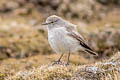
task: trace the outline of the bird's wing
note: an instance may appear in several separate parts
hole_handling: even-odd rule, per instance
[[[73,32],[69,32],[68,35],[69,36],[79,41],[81,46],[82,46],[87,49],[92,50],[88,45],[83,38],[79,33],[75,32],[71,31]]]
[[[71,32],[68,32],[68,36],[69,36],[79,41],[80,45],[86,49],[84,50],[91,54],[95,55],[99,55],[91,49],[82,37],[78,32],[74,31]]]

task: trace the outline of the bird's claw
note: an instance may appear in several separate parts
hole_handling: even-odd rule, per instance
[[[69,62],[68,62],[64,65],[67,66],[69,65]]]
[[[62,64],[62,62],[58,60],[59,61],[55,61],[51,64],[53,65],[58,64]]]
[[[68,66],[69,64],[69,62],[66,62],[65,64],[58,60],[59,61],[55,61],[52,63],[52,67],[54,65],[63,65]]]

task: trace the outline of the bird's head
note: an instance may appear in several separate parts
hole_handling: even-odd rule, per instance
[[[47,25],[48,30],[59,27],[63,27],[69,29],[67,28],[72,29],[76,28],[76,25],[73,24],[65,20],[58,16],[54,15],[50,16],[46,19],[46,22],[42,25]]]
[[[53,16],[50,16],[47,18],[45,23],[43,23],[43,25],[47,25],[54,24],[58,24],[61,20],[62,18],[59,17],[55,15],[51,15]]]

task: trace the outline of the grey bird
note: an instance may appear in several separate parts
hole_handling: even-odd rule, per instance
[[[61,53],[61,55],[58,60],[54,62],[54,64],[59,63],[64,53],[68,53],[68,55],[66,65],[70,64],[69,63],[70,53],[73,53],[78,51],[82,51],[87,52],[93,55],[97,55],[95,56],[99,55],[91,49],[80,34],[78,32],[76,28],[76,25],[73,24],[69,22],[58,16],[54,15],[50,16],[46,19],[46,22],[42,25],[46,25],[47,26],[48,34],[48,41],[52,49],[57,53]]]

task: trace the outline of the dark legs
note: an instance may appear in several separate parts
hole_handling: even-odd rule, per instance
[[[53,61],[55,62],[51,65],[60,64],[61,64],[61,61],[60,61],[63,55],[63,52],[57,61]],[[67,61],[65,65],[67,65],[65,66],[69,65],[70,53],[70,51],[67,57]]]
[[[57,61],[53,61],[55,62],[51,65],[57,64],[60,64],[61,61],[60,61],[63,55],[63,52]]]
[[[63,55],[63,52],[57,61],[57,62],[61,62],[60,61]]]
[[[69,53],[67,57],[67,60],[66,65],[70,65],[69,64],[70,52]]]

